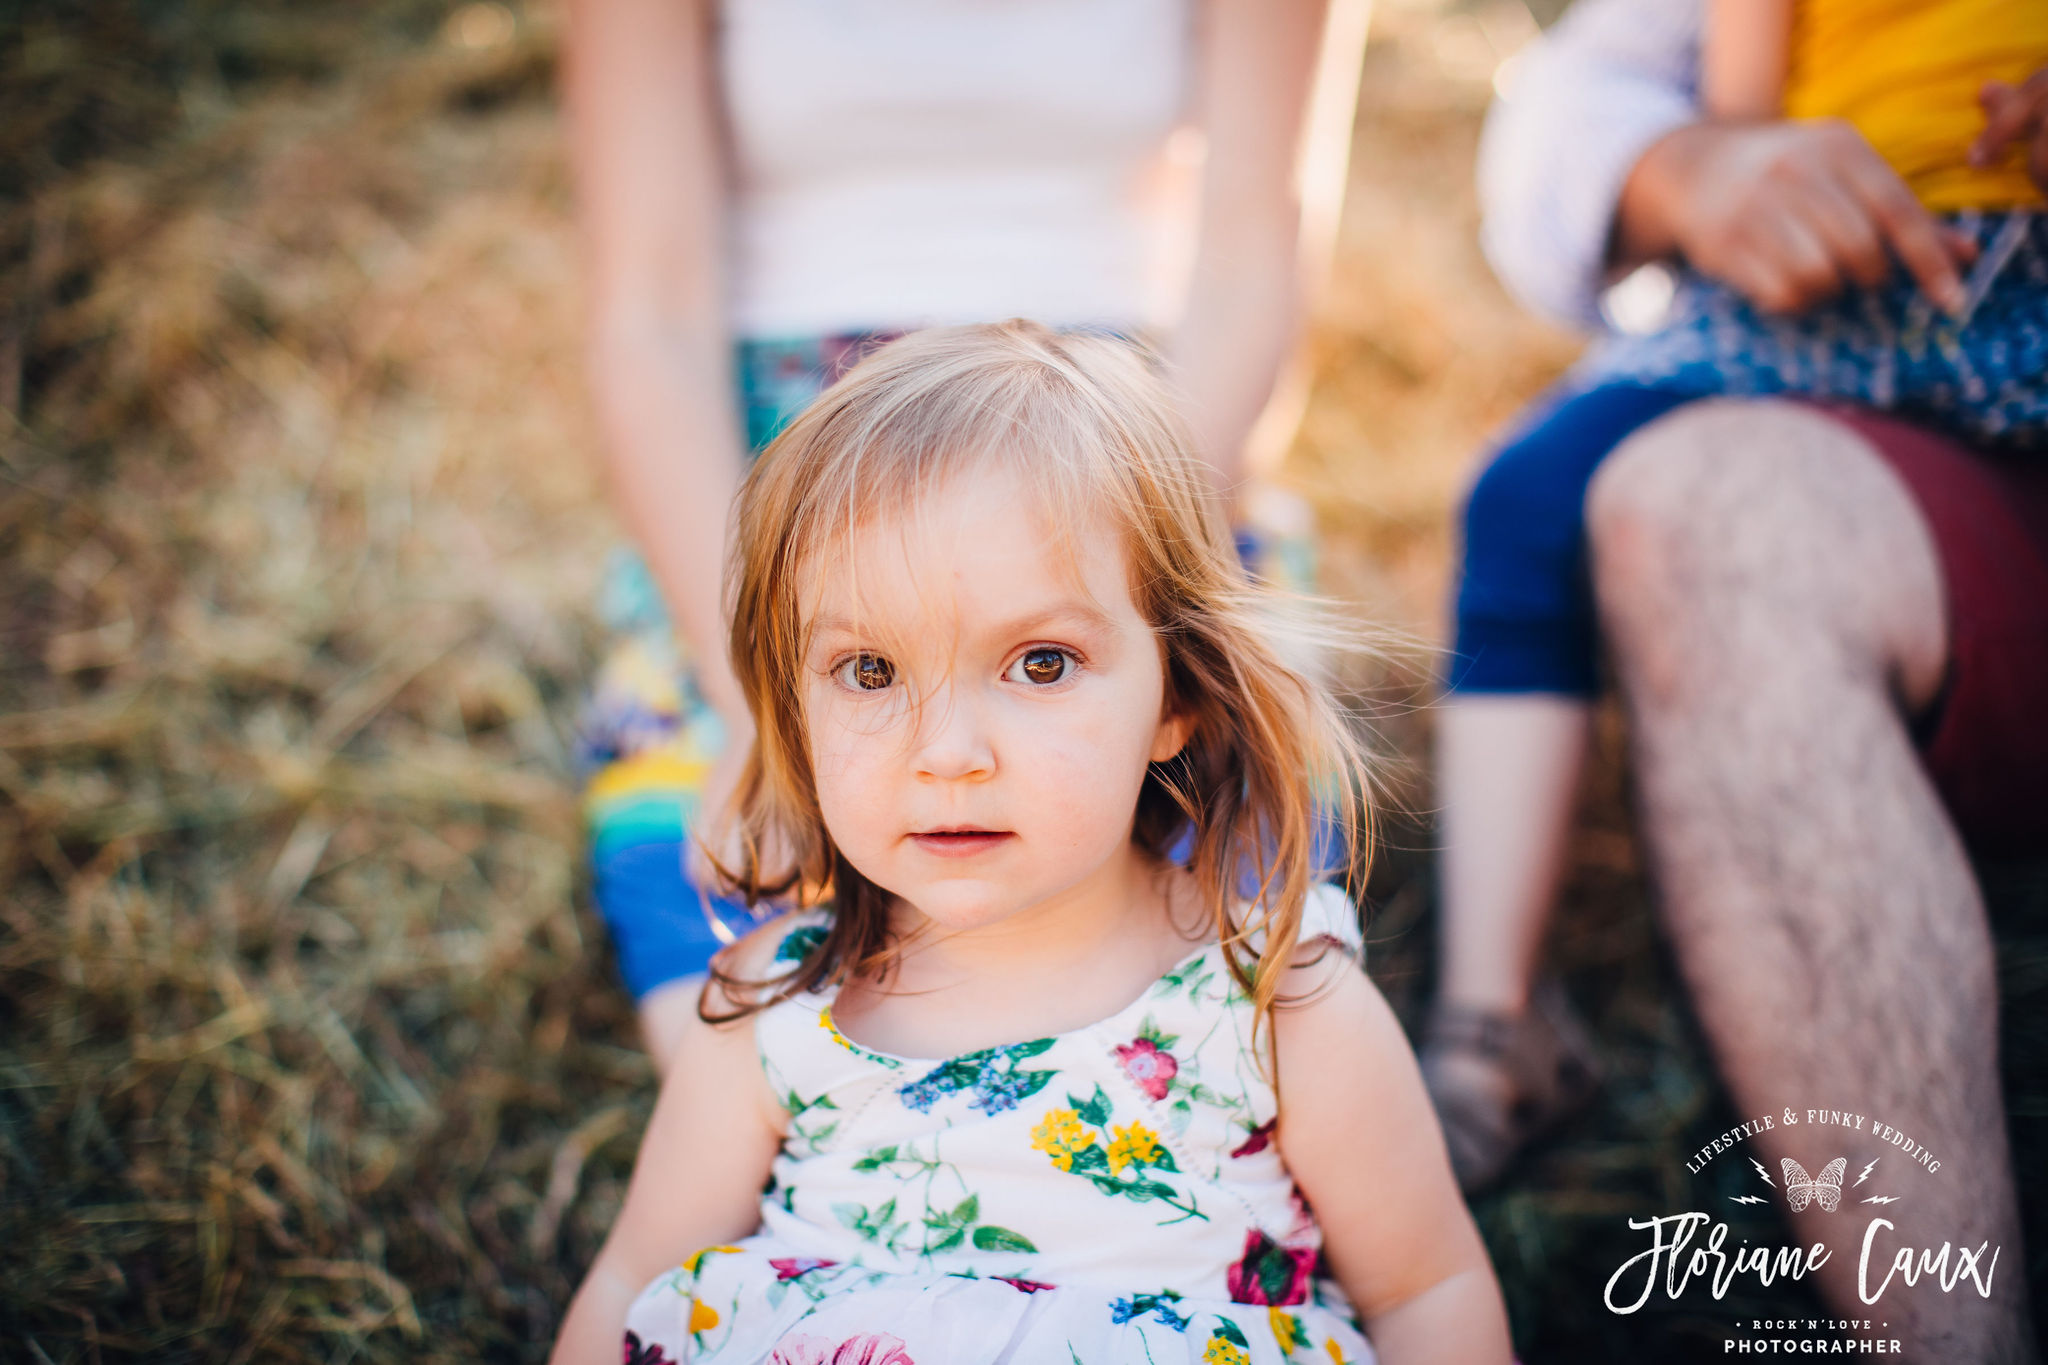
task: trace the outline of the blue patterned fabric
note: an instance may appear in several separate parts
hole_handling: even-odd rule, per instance
[[[1792,316],[1765,315],[1731,288],[1691,273],[1681,277],[1668,323],[1652,335],[1612,338],[1596,348],[1580,369],[1593,382],[1627,381],[1707,394],[1750,396],[1790,394],[1847,401],[1918,420],[1988,446],[2038,450],[2048,443],[2048,214],[2025,211],[1957,214],[1946,221],[1977,243],[1980,257],[1965,279],[1971,296],[1963,317],[1951,318],[1934,309],[1903,271],[1879,289],[1853,289],[1835,303]]]

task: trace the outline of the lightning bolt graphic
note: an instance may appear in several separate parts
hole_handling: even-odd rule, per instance
[[[1766,1170],[1761,1163],[1752,1158],[1751,1163],[1765,1183],[1775,1188],[1774,1183]]]
[[[1869,1175],[1871,1171],[1881,1158],[1875,1158],[1861,1171],[1853,1185],[1860,1185]]]
[[[1762,1204],[1768,1202],[1760,1197],[1751,1195],[1744,1195],[1731,1197],[1734,1203],[1749,1205]]]
[[[1882,1205],[1897,1201],[1898,1197],[1894,1196],[1870,1196],[1861,1201],[1866,1204],[1878,1204]]]

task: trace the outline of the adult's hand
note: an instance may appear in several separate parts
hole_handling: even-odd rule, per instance
[[[1623,188],[1615,226],[1615,254],[1622,265],[1678,254],[1699,272],[1724,282],[1768,312],[1795,313],[1833,298],[1849,285],[1877,286],[1889,276],[1895,258],[1937,306],[1954,313],[1965,301],[1960,271],[1976,254],[1973,244],[1941,223],[1915,199],[1898,175],[1851,125],[1833,119],[1739,124],[1698,123],[1677,129],[1652,145],[1637,162]]]

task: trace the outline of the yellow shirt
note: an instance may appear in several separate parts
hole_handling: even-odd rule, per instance
[[[1966,153],[1985,125],[1977,94],[1985,81],[1998,78],[2017,85],[2048,64],[2048,0],[1800,0],[1795,4],[1784,108],[1789,118],[1840,117],[1854,124],[1905,180],[1923,204],[1938,211],[2043,205],[2044,197],[2027,175],[2025,141],[2010,144],[2001,160],[1982,170],[1969,166]]]

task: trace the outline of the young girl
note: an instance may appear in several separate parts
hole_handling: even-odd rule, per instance
[[[722,956],[650,1122],[624,1209],[564,1322],[556,1362],[625,1360],[897,1365],[1507,1361],[1500,1291],[1454,1182],[1400,1027],[1360,970],[1356,915],[1340,892],[1311,886],[1315,795],[1331,781],[1355,789],[1361,769],[1330,698],[1283,663],[1270,612],[1246,580],[1161,382],[1126,342],[1015,323],[914,334],[861,363],[771,445],[742,491],[733,561],[731,654],[759,731],[736,804],[748,855],[730,877],[747,900],[787,895],[815,908],[770,924]]]

